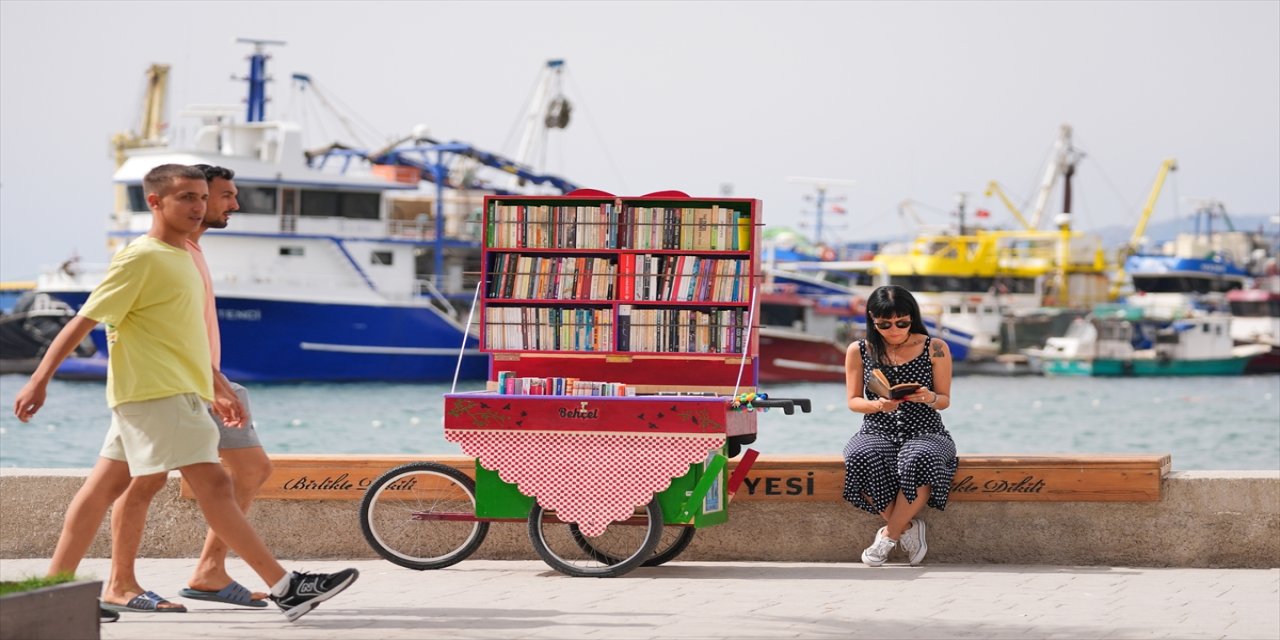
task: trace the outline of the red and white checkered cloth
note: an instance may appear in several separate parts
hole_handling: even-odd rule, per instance
[[[516,484],[522,493],[535,497],[544,509],[554,511],[560,520],[577,523],[586,536],[597,536],[604,532],[610,523],[631,518],[636,507],[647,504],[655,494],[667,489],[672,479],[686,474],[690,464],[704,462],[709,453],[724,445],[724,434],[681,434],[577,433],[540,431],[444,429],[446,439],[460,444],[465,453],[478,459],[485,468],[496,470],[504,481]]]

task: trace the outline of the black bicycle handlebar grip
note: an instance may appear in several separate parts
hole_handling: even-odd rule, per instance
[[[792,400],[788,399],[756,399],[751,402],[752,406],[763,408],[782,408],[787,415],[792,415],[795,411],[795,406]]]

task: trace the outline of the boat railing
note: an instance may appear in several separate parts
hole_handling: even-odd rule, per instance
[[[413,220],[388,220],[387,225],[387,233],[389,237],[424,240],[434,240],[436,236],[434,220],[419,221]]]
[[[419,297],[425,297],[435,304],[439,306],[451,316],[458,317],[457,309],[435,285],[431,280],[419,279],[416,282],[416,292]]]

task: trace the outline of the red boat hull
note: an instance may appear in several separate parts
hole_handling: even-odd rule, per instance
[[[788,382],[843,382],[845,378],[844,370],[845,348],[829,340],[790,331],[761,327],[759,335],[759,379],[761,383]]]

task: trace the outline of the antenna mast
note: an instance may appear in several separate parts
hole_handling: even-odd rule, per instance
[[[786,177],[787,182],[813,185],[816,192],[814,197],[815,203],[815,229],[813,241],[816,245],[822,243],[823,220],[827,198],[827,190],[833,186],[852,186],[856,184],[855,180],[808,177]]]
[[[286,45],[285,41],[247,38],[236,38],[237,43],[254,45],[254,50],[249,59],[250,63],[249,76],[245,78],[237,78],[248,82],[249,87],[246,118],[246,122],[259,122],[265,120],[265,105],[267,100],[265,89],[266,82],[270,79],[266,76],[266,61],[269,57],[265,52],[265,46],[281,46]]]

